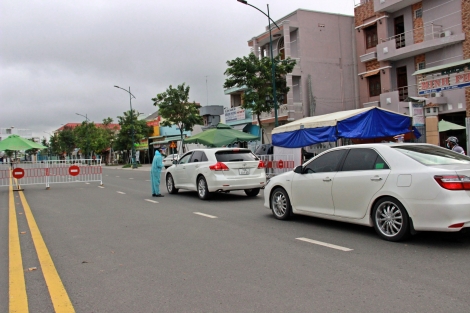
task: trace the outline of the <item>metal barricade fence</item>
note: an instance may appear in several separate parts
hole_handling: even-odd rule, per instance
[[[268,178],[282,173],[290,171],[294,169],[294,155],[259,155],[258,157],[264,162],[266,171],[266,175]]]
[[[61,183],[84,182],[100,182],[102,185],[102,172],[101,159],[92,160],[85,159],[81,160],[52,160],[37,162],[25,162],[9,164],[0,164],[0,186],[9,186],[11,174],[17,181],[17,185],[28,185],[45,184],[48,189],[50,184]]]

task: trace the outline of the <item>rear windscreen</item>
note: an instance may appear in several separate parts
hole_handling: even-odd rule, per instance
[[[220,151],[215,153],[216,158],[218,162],[228,162],[249,161],[255,161],[260,160],[249,150],[229,150],[225,151]]]
[[[409,146],[398,146],[393,148],[400,152],[417,161],[425,165],[439,165],[462,164],[466,164],[470,165],[470,157],[436,146],[415,146],[411,145]]]

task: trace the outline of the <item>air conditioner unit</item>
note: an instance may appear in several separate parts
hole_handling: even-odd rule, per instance
[[[436,92],[435,95],[435,97],[441,97],[442,96],[442,92]]]
[[[445,31],[441,33],[440,34],[441,39],[443,37],[448,37],[452,35],[452,32],[450,30],[446,30],[448,31]]]

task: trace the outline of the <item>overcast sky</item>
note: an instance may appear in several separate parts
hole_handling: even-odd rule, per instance
[[[117,85],[126,89],[130,88],[136,98],[131,102],[134,109],[147,115],[156,110],[150,99],[158,93],[164,92],[168,86],[185,83],[191,87],[190,100],[204,104],[229,106],[229,97],[224,95],[223,88],[227,60],[247,55],[250,51],[246,41],[262,33],[267,25],[267,18],[257,10],[233,0],[90,0],[1,0],[0,7],[0,128],[12,127],[32,130],[34,136],[42,137],[69,122],[80,122],[84,119],[74,113],[86,114],[92,122],[100,122],[107,117],[115,119],[129,108],[129,94],[112,86]],[[253,0],[248,2],[266,12],[266,5],[268,1],[272,19],[277,20],[299,8],[320,11],[353,15],[354,0]]]

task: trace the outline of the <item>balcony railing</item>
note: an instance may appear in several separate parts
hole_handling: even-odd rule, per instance
[[[278,111],[278,117],[284,116],[288,116],[288,108],[287,104],[282,104],[284,105],[279,106]],[[271,112],[264,112],[261,114],[260,115],[260,119],[262,120],[271,119],[275,117],[275,115],[274,110],[271,110]],[[252,119],[253,121],[257,121],[257,115],[253,114]]]
[[[381,43],[394,40],[396,44],[396,48],[398,49],[406,46],[406,39],[414,38],[413,43],[414,44],[417,38],[422,37],[423,41],[432,40],[443,36],[447,36],[447,33],[442,31],[442,25],[438,25],[431,23],[431,24],[418,28],[409,31],[390,37],[386,39],[381,39]],[[413,34],[413,36],[410,35]]]

